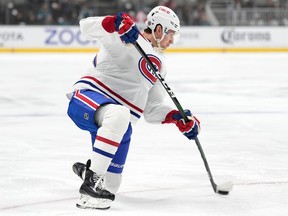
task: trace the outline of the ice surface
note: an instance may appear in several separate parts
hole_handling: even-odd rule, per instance
[[[245,216],[288,216],[288,54],[167,54],[169,72],[166,80],[184,108],[189,108],[201,120],[202,130],[199,138],[209,163],[215,182],[219,184],[231,180],[235,185],[228,196],[222,196],[214,193],[211,186],[202,160],[195,143],[182,136],[173,125],[148,125],[143,119],[135,126],[130,150],[123,176],[123,183],[114,203],[109,211],[82,210],[75,207],[81,182],[71,169],[72,164],[77,161],[85,162],[90,155],[90,135],[86,132],[79,130],[66,115],[67,101],[65,93],[90,65],[94,54],[0,54],[0,216],[69,215],[107,215],[120,216],[150,215]],[[173,105],[168,96],[167,101]]]

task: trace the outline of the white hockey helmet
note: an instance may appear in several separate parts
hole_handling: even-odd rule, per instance
[[[167,7],[163,6],[157,6],[151,10],[147,16],[147,19],[145,23],[147,27],[149,27],[152,31],[154,37],[154,30],[159,23],[162,27],[163,31],[163,33],[167,34],[169,30],[173,30],[175,33],[175,35],[179,37],[180,33],[180,21],[178,17],[174,12],[174,11]],[[162,37],[161,41],[163,39]]]

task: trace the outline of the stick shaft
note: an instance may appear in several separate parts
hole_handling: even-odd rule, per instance
[[[135,47],[144,59],[145,59],[147,63],[151,68],[152,69],[154,74],[160,82],[172,100],[176,106],[180,113],[183,118],[184,118],[185,122],[187,122],[189,121],[186,115],[185,114],[184,110],[173,92],[159,72],[155,67],[145,52],[140,45],[136,42],[134,44]]]
[[[135,47],[143,58],[145,59],[147,63],[151,68],[152,69],[154,74],[160,82],[174,103],[181,115],[185,121],[186,122],[190,121],[189,120],[184,111],[184,110],[173,92],[159,72],[155,67],[145,52],[140,45],[136,41],[134,44]],[[201,155],[203,161],[211,184],[213,188],[214,192],[217,192],[217,186],[214,181],[213,178],[212,174],[209,167],[208,162],[205,155],[199,140],[198,137],[196,137],[195,142]]]

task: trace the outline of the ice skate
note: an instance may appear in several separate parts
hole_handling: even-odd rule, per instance
[[[85,178],[84,181],[79,190],[80,194],[80,197],[76,205],[79,208],[87,209],[85,208],[96,209],[109,209],[113,200],[115,199],[115,195],[106,190],[105,189],[105,183],[103,178],[104,176],[99,175],[91,170],[89,169],[91,161],[89,160],[88,159],[86,166]]]
[[[78,176],[83,180],[84,180],[85,174],[86,166],[85,164],[80,162],[77,162],[73,164],[72,168],[74,173]]]

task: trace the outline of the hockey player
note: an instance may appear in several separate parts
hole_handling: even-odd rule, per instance
[[[132,127],[143,114],[146,121],[153,123],[174,123],[183,134],[189,139],[195,139],[200,130],[200,122],[193,116],[189,110],[184,110],[190,121],[185,123],[178,111],[163,103],[166,92],[154,75],[152,70],[131,43],[138,42],[164,78],[166,74],[166,64],[161,52],[171,45],[180,33],[180,23],[176,14],[170,8],[159,6],[151,10],[147,17],[146,27],[142,35],[130,16],[119,11],[115,16],[90,17],[80,20],[80,28],[83,35],[89,40],[96,40],[101,43],[94,69],[90,69],[86,75],[81,78],[74,84],[72,93],[67,94],[70,100],[68,111],[69,116],[79,128],[90,132],[92,141],[92,152],[86,164],[78,163],[73,164],[73,170],[83,181],[79,191],[80,197],[76,205],[80,208],[109,209],[121,183],[122,173],[125,163],[130,143],[130,139],[132,132]]]

